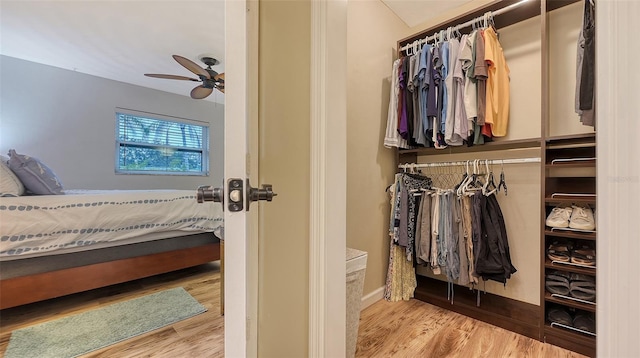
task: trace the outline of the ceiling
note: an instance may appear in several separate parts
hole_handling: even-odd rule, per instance
[[[387,6],[410,27],[416,26],[444,12],[461,6],[474,0],[380,0]]]
[[[199,56],[207,53],[221,62],[212,68],[219,73],[224,72],[225,63],[224,42],[224,0],[123,0],[83,0],[79,1],[57,0],[26,1],[21,0],[0,0],[0,54],[76,71],[83,73],[187,96],[194,86],[193,82],[152,78],[146,77],[143,73],[158,73],[191,76],[190,72],[174,61],[171,55],[176,54],[186,57],[199,64]],[[409,26],[413,27],[444,11],[463,5],[472,0],[381,0]],[[204,100],[224,103],[224,94],[216,90]]]
[[[171,55],[178,54],[200,64],[199,55],[208,53],[221,62],[212,69],[220,73],[224,72],[224,0],[179,1],[145,0],[124,1],[98,0],[69,1],[63,0],[29,1],[17,0],[0,0],[0,54],[63,68],[97,76],[188,96],[195,83],[191,82],[145,77],[143,73],[162,73],[193,77],[189,71],[174,61]],[[224,94],[215,90],[206,100],[224,103]]]

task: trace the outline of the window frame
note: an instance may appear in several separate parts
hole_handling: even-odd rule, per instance
[[[210,144],[209,140],[210,136],[210,126],[207,122],[178,117],[148,112],[139,111],[123,108],[116,107],[114,112],[115,124],[115,131],[114,135],[115,143],[114,169],[116,175],[132,175],[177,176],[210,176]],[[185,149],[190,150],[195,149],[180,146],[160,145],[123,141],[119,140],[120,130],[120,121],[119,116],[120,114],[149,119],[196,126],[202,127],[202,148],[198,151],[202,151],[202,170],[197,172],[192,171],[188,172],[178,171],[142,170],[128,170],[120,169],[120,149],[123,144],[129,144],[149,148]]]

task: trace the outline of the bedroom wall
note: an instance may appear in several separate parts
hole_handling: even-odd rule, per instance
[[[224,115],[224,105],[137,86],[5,56],[0,56],[0,151],[4,156],[11,147],[18,152],[39,158],[59,176],[66,189],[195,189],[198,185],[222,184],[224,149],[223,135]],[[207,122],[210,129],[210,176],[130,175],[116,175],[114,171],[115,151],[115,107],[124,108]]]
[[[389,216],[390,204],[385,188],[392,183],[395,171],[396,153],[394,149],[384,148],[382,144],[384,138],[389,100],[391,66],[396,57],[396,41],[404,36],[408,26],[380,1],[349,1],[347,19],[347,172],[347,246],[368,252],[368,259],[363,292],[364,296],[377,293],[382,297],[380,289],[385,284],[389,251]]]

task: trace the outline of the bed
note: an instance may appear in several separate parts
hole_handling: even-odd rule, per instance
[[[221,205],[216,203],[196,203],[196,190],[67,190],[64,195],[41,195],[10,197],[0,197],[0,309],[8,308],[177,270],[221,259],[221,239],[223,235],[223,219]]]

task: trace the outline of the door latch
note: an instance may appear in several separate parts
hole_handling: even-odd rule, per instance
[[[231,212],[236,212],[244,210],[243,190],[244,192],[243,183],[243,179],[229,179],[228,182],[229,191],[228,194],[228,207]]]
[[[247,189],[248,193],[247,198],[247,212],[250,207],[250,203],[256,201],[266,201],[271,202],[276,195],[277,197],[277,193],[273,192],[273,186],[270,184],[263,184],[261,189],[251,187],[249,180],[247,178]]]

